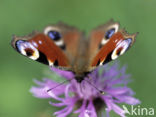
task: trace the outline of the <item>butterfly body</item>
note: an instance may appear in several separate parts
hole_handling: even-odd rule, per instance
[[[111,61],[111,60],[115,60],[119,56],[123,54],[131,47],[134,42],[136,34],[129,34],[123,29],[119,29],[119,23],[113,21],[109,21],[107,24],[100,26],[92,31],[87,39],[84,34],[84,33],[80,31],[76,28],[60,23],[54,25],[48,26],[42,31],[44,32],[34,32],[30,35],[21,37],[13,36],[13,39],[11,43],[14,49],[18,51],[21,54],[28,57],[29,58],[42,63],[50,66],[59,68],[59,69],[71,71],[75,74],[75,79],[79,82],[83,81],[87,74],[94,70],[97,67],[105,64]]]

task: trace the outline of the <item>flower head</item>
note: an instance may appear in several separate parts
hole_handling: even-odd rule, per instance
[[[39,98],[52,98],[58,101],[58,103],[56,103],[50,102],[51,105],[58,107],[64,107],[63,109],[54,113],[57,117],[65,117],[69,115],[71,113],[78,113],[80,117],[97,117],[97,113],[101,111],[101,113],[103,108],[104,108],[108,117],[109,116],[109,112],[112,110],[116,113],[122,117],[125,117],[125,112],[121,107],[116,104],[121,103],[123,103],[133,105],[139,104],[141,102],[133,97],[134,93],[131,89],[127,87],[127,83],[129,82],[129,75],[125,74],[125,70],[126,68],[124,67],[119,70],[118,68],[118,64],[117,63],[109,68],[108,65],[106,65],[100,68],[98,68],[94,71],[80,83],[76,83],[78,82],[74,79],[72,80],[67,84],[63,84],[58,87],[54,88],[54,89],[47,92],[47,90],[60,84],[49,79],[43,79],[43,82],[37,81],[34,82],[40,86],[38,87],[33,87],[32,86],[31,91],[34,95],[35,96]],[[69,80],[70,79],[74,77],[74,76],[71,72],[65,71],[60,70],[52,68],[52,70]],[[98,90],[102,90],[104,92],[103,96]],[[64,94],[64,97],[60,96]]]

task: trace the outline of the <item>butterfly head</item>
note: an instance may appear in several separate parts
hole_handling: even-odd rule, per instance
[[[75,74],[75,78],[78,83],[80,83],[87,77],[90,72],[85,72],[81,74]]]
[[[86,77],[82,76],[75,76],[76,81],[79,83],[81,83],[84,79]]]

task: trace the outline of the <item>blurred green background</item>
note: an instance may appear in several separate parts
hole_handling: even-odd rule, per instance
[[[10,45],[11,38],[13,34],[20,36],[28,34],[34,30],[42,30],[46,26],[57,22],[62,21],[68,24],[78,27],[78,28],[87,32],[98,25],[102,24],[106,22],[112,18],[116,21],[119,21],[122,27],[126,27],[127,31],[131,33],[135,32],[139,32],[137,39],[135,44],[129,52],[123,56],[119,58],[121,65],[128,64],[127,73],[131,73],[134,81],[129,85],[136,93],[135,97],[139,98],[142,102],[141,107],[151,108],[149,107],[156,108],[156,92],[155,94],[156,86],[156,61],[155,63],[156,57],[155,51],[156,49],[156,40],[155,33],[156,27],[155,23],[156,19],[156,0],[0,0],[0,117],[48,117],[58,108],[54,108],[48,104],[48,100],[44,99],[38,99],[33,97],[29,91],[30,87],[34,84],[32,80],[34,78],[41,79],[47,75],[43,72],[50,69],[48,67],[28,59],[16,53]],[[116,117],[113,113],[113,117]]]

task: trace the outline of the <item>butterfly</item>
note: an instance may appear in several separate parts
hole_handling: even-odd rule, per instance
[[[84,80],[85,76],[99,66],[101,66],[109,62],[118,58],[119,56],[124,54],[133,44],[135,40],[137,33],[131,34],[127,33],[124,29],[120,29],[119,27],[119,23],[112,20],[111,20],[106,23],[106,24],[99,26],[91,31],[91,32],[87,38],[84,33],[80,31],[76,28],[65,24],[60,22],[56,24],[45,27],[43,31],[42,32],[36,31],[35,31],[28,35],[23,37],[13,36],[13,38],[11,44],[14,49],[21,54],[31,59],[50,66],[58,68],[64,70],[71,71],[75,74],[75,78],[79,83]]]

